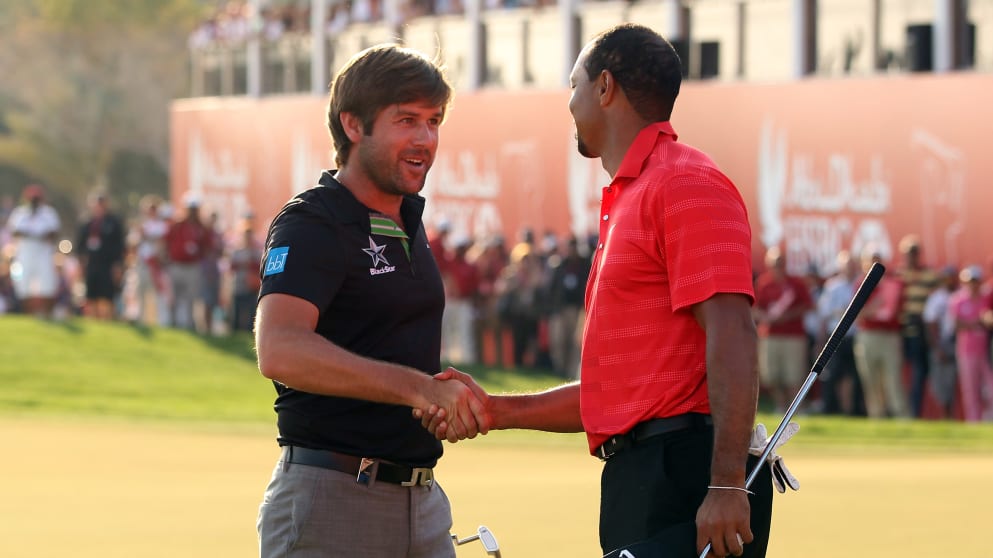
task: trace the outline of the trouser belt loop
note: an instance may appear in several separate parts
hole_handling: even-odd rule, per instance
[[[281,468],[283,472],[288,472],[289,466],[292,462],[292,454],[293,446],[284,446],[283,449],[283,454],[281,462],[282,467]]]

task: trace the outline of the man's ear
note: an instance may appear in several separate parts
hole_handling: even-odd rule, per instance
[[[361,120],[353,113],[342,112],[339,116],[340,121],[345,133],[352,143],[358,143],[364,132]]]
[[[597,78],[597,88],[600,100],[600,103],[603,107],[609,104],[613,101],[617,88],[617,83],[612,74],[607,70],[603,70]]]

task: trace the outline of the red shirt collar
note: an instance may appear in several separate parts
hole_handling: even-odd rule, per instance
[[[615,177],[628,177],[633,178],[639,176],[647,158],[652,152],[660,135],[671,136],[671,141],[676,141],[678,136],[672,127],[669,121],[651,123],[644,127],[638,134],[627,151],[619,167]]]

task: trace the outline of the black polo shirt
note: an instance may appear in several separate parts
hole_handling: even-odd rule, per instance
[[[275,292],[302,298],[314,304],[320,311],[316,332],[340,347],[369,358],[406,365],[431,374],[440,371],[440,343],[444,296],[442,279],[429,248],[421,220],[425,200],[419,196],[406,196],[402,202],[401,214],[409,240],[401,232],[383,224],[384,217],[361,203],[326,170],[321,176],[320,185],[297,195],[283,207],[270,226],[262,268],[260,298]],[[411,408],[347,398],[318,395],[296,390],[275,382],[280,444],[330,450],[357,456],[381,458],[410,466],[433,466],[442,453],[442,445],[411,416]]]

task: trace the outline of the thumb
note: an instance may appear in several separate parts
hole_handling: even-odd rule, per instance
[[[456,377],[453,369],[450,368],[436,374],[432,377],[437,380],[449,380]]]

